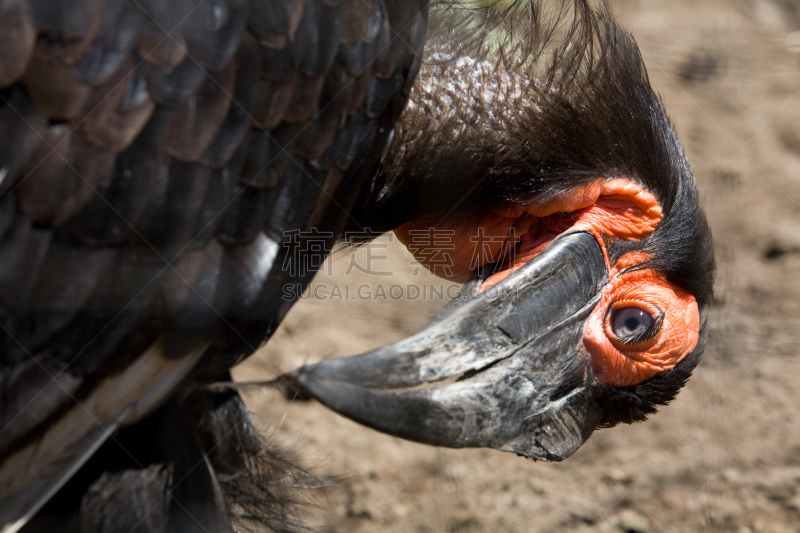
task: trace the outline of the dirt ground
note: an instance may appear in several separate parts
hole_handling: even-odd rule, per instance
[[[320,496],[304,518],[318,531],[366,532],[591,531],[686,531],[783,532],[800,531],[800,208],[800,0],[616,0],[616,15],[638,40],[654,86],[663,96],[688,152],[715,236],[719,270],[711,319],[711,339],[702,364],[677,400],[646,423],[596,432],[582,449],[562,464],[538,463],[493,450],[449,450],[402,441],[361,427],[315,403],[290,404],[271,390],[246,394],[257,424],[275,441],[294,448],[318,473],[339,475],[344,480]],[[413,333],[444,301],[439,295],[391,301],[390,285],[413,283],[441,287],[436,278],[414,277],[409,255],[396,242],[360,251],[357,256],[337,255],[330,274],[322,271],[313,284],[318,291],[296,305],[269,344],[235,371],[237,380],[266,379],[308,362],[356,354]],[[351,295],[334,293],[333,284],[350,287]],[[370,259],[373,276],[358,272]],[[392,276],[375,275],[383,270],[395,270]],[[354,294],[363,283],[372,288]]]

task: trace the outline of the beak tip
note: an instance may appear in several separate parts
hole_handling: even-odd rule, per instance
[[[315,393],[313,370],[315,365],[306,365],[283,375],[281,390],[285,398],[289,401],[297,400],[304,401],[309,401],[313,399],[321,401]]]

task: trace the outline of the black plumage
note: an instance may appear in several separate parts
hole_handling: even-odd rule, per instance
[[[199,418],[179,422],[186,394],[198,381],[211,379],[254,350],[276,328],[288,306],[273,301],[277,285],[308,282],[313,271],[284,271],[284,231],[316,227],[333,237],[340,232],[356,193],[373,173],[392,127],[406,100],[396,88],[412,81],[411,65],[423,49],[427,1],[326,3],[318,0],[129,2],[84,0],[49,2],[15,0],[0,4],[0,182],[2,221],[0,244],[0,426],[7,427],[0,438],[0,522],[10,525],[48,500],[47,491],[59,487],[109,434],[64,421],[86,409],[101,428],[129,425],[169,399],[159,423],[181,422],[187,435],[196,433]],[[117,529],[127,522],[122,516],[98,518],[106,493],[123,490],[131,475],[95,472],[96,481],[79,475],[88,490],[81,519],[55,501],[37,521],[64,515],[63,529],[88,523],[98,530]],[[177,495],[179,462],[200,458],[218,443],[170,442],[163,450],[148,449],[142,476],[148,468],[187,506],[213,492],[215,481]],[[97,397],[114,379],[122,379],[153,400],[131,416],[131,398]],[[155,375],[131,375],[151,349]],[[114,438],[135,449],[143,433],[133,429]],[[61,424],[68,424],[58,443],[42,444]],[[343,49],[359,49],[355,71]],[[249,423],[242,407],[228,424]],[[252,447],[257,439],[252,434],[236,442]],[[172,524],[181,510],[174,507],[165,519]],[[223,501],[215,512],[227,524]],[[358,93],[349,84],[358,76]],[[287,516],[278,512],[275,527]]]

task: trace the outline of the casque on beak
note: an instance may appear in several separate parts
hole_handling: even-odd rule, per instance
[[[601,296],[601,290],[608,281],[608,270],[601,247],[592,235],[581,231],[560,235],[547,249],[492,288],[477,293],[487,274],[477,274],[448,305],[417,333],[396,343],[354,357],[324,361],[298,369],[289,376],[302,390],[332,409],[360,423],[392,435],[432,445],[452,447],[489,447],[543,460],[559,461],[571,455],[588,439],[602,415],[593,398],[594,379],[590,358],[582,343],[585,325]]]

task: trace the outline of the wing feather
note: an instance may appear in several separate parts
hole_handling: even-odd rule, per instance
[[[9,0],[0,6],[0,422],[9,427],[0,439],[0,524],[20,524],[51,496],[117,427],[130,424],[198,376],[222,372],[249,353],[272,332],[293,302],[281,298],[284,283],[308,283],[314,270],[293,267],[308,260],[289,254],[289,235],[317,226],[332,244],[361,188],[369,181],[406,97],[402,93],[423,40],[427,1],[218,0],[58,0]]]

